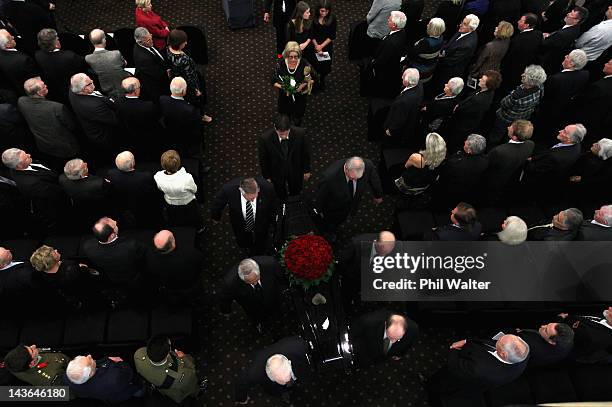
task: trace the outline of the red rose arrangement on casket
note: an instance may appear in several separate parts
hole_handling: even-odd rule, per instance
[[[332,274],[334,267],[333,251],[330,245],[323,237],[316,235],[304,235],[295,238],[287,242],[284,246],[281,252],[281,261],[288,273],[290,282],[301,285],[306,289],[310,287],[318,284],[322,281],[328,281]]]

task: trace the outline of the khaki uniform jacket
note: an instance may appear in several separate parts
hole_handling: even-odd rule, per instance
[[[34,366],[22,372],[13,373],[13,375],[20,380],[35,386],[42,386],[63,385],[61,377],[65,373],[67,365],[70,361],[69,357],[61,353],[40,353],[41,360]]]
[[[155,386],[160,393],[170,398],[177,403],[181,403],[186,398],[190,396],[195,397],[200,390],[193,356],[187,355],[181,358],[177,357],[175,353],[171,351],[165,362],[161,365],[157,366],[151,363],[146,353],[146,347],[142,347],[135,352],[134,359],[137,372],[146,380]],[[171,383],[168,388],[168,383]]]

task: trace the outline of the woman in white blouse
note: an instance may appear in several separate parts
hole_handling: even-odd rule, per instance
[[[174,150],[168,150],[162,154],[161,161],[162,171],[157,172],[154,176],[158,189],[164,193],[165,209],[165,217],[167,222],[170,226],[189,225],[196,226],[199,232],[203,226],[196,198],[197,187],[192,175],[187,172],[184,167],[181,167],[181,161],[178,152]]]

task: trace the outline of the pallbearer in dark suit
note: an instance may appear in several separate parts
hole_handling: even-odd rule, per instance
[[[270,181],[274,186],[277,196],[282,199],[288,196],[301,194],[304,181],[309,181],[311,174],[311,148],[309,139],[305,136],[303,128],[292,126],[290,119],[287,115],[277,115],[274,120],[274,128],[266,130],[258,143],[259,162],[263,177]]]
[[[162,54],[153,45],[152,35],[145,27],[137,27],[134,32],[135,43],[133,53],[135,69],[135,75],[140,81],[142,85],[142,98],[157,103],[161,95],[168,95],[170,81],[167,72],[169,68],[168,63]]]
[[[397,362],[408,350],[418,336],[419,331],[416,323],[403,315],[384,310],[379,310],[360,316],[354,323],[351,330],[351,334],[353,338],[355,353],[358,362],[360,366],[366,366],[370,364],[382,361],[386,358],[390,358]]]
[[[248,249],[251,255],[265,253],[270,244],[270,225],[274,220],[278,206],[278,200],[274,191],[273,185],[261,177],[251,178],[238,177],[223,185],[221,189],[214,197],[211,208],[211,218],[216,224],[220,221],[224,208],[228,205],[230,220],[239,247]]]
[[[229,314],[231,310],[231,305],[234,300],[241,306],[249,318],[261,333],[262,323],[278,315],[280,305],[279,301],[280,295],[277,278],[280,273],[280,265],[274,257],[268,256],[255,256],[243,260],[237,265],[232,266],[223,279],[223,286],[220,297],[220,309],[225,314]]]
[[[526,342],[522,339],[514,335],[505,335],[496,341],[490,340],[463,340],[455,342],[451,345],[446,365],[431,377],[426,383],[426,387],[430,392],[448,394],[454,394],[464,392],[484,391],[488,389],[510,383],[521,375],[527,366],[527,360],[530,350]]]
[[[235,386],[235,403],[246,404],[249,400],[248,391],[253,387],[259,385],[270,395],[279,396],[289,404],[290,400],[289,391],[296,386],[301,386],[304,381],[308,379],[310,372],[307,353],[309,348],[307,342],[298,337],[287,337],[264,349],[258,351],[254,354],[252,363],[239,376]]]

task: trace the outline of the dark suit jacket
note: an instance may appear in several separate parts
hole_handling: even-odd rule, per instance
[[[251,285],[241,280],[238,274],[238,264],[232,266],[225,275],[222,282],[222,289],[219,297],[220,307],[223,313],[231,313],[231,305],[234,300],[241,306],[250,319],[259,322],[267,318],[278,314],[279,308],[280,292],[277,279],[281,272],[280,266],[278,262],[274,257],[268,256],[254,256],[250,258],[255,261],[259,266],[260,272],[261,294],[258,294]]]
[[[322,178],[318,186],[316,197],[316,208],[323,214],[325,222],[333,225],[337,225],[341,223],[352,213],[356,210],[358,204],[366,189],[366,183],[370,186],[375,197],[380,198],[383,196],[382,185],[377,171],[372,161],[368,159],[364,159],[365,167],[363,176],[357,181],[357,185],[353,198],[350,197],[346,177],[344,173],[344,166],[345,160],[339,160],[330,165],[322,174]]]
[[[135,76],[141,81],[141,98],[158,103],[160,96],[169,94],[169,87],[170,81],[167,74],[168,64],[166,60],[158,57],[142,46],[135,44],[133,54],[135,69]]]
[[[426,104],[426,110],[423,116],[426,124],[428,125],[432,122],[437,119],[444,119],[452,115],[454,107],[459,103],[459,99],[455,96],[456,97],[442,97],[439,95],[430,102]]]
[[[147,270],[155,279],[157,283],[165,287],[173,289],[188,289],[194,286],[199,286],[199,276],[203,269],[204,256],[200,251],[188,245],[180,245],[177,243],[176,249],[171,252],[165,254],[153,249],[147,253]]]
[[[136,170],[128,172],[123,172],[117,169],[110,169],[106,175],[111,182],[113,187],[113,202],[119,209],[128,210],[136,217],[140,224],[144,223],[149,224],[152,219],[161,216],[161,194],[157,187],[153,178],[153,174],[147,171]]]
[[[284,0],[285,8],[283,12],[283,0],[265,0],[264,5],[264,11],[270,13],[271,11],[274,26],[278,29],[285,31],[288,20],[290,19],[297,2],[294,0]],[[272,4],[274,7],[272,10]]]
[[[105,200],[110,196],[111,190],[111,184],[103,178],[98,176],[92,175],[76,180],[69,180],[64,173],[59,176],[59,183],[69,197],[76,201],[89,202],[95,203],[96,201]]]
[[[36,168],[36,171],[20,170],[11,170],[10,174],[12,179],[15,181],[20,192],[27,197],[33,199],[42,199],[40,200],[55,198],[65,196],[58,184],[58,175],[53,171]]]
[[[119,121],[119,130],[122,134],[120,141],[121,149],[129,150],[134,153],[136,157],[158,160],[162,150],[162,135],[163,131],[159,120],[160,116],[160,109],[154,102],[142,100],[139,98],[131,98],[121,97],[116,100],[115,104]]]
[[[245,220],[242,212],[241,197],[241,193],[238,188],[241,180],[245,177],[235,178],[223,185],[214,198],[211,207],[211,219],[219,221],[225,207],[228,206],[230,219],[234,233],[240,247],[254,247],[258,252],[262,252],[269,237],[269,229],[271,224],[274,220],[278,209],[278,200],[274,191],[273,185],[261,177],[255,177],[260,189],[256,202],[257,202],[254,231],[252,235],[245,233]]]
[[[19,110],[25,118],[32,133],[33,133],[37,148],[43,153],[55,157],[66,159],[74,158],[79,153],[80,149],[77,139],[77,124],[73,114],[67,107],[60,103],[42,98],[34,98],[23,96],[18,99]]]
[[[442,166],[440,170],[440,178],[437,185],[437,189],[440,193],[440,198],[454,205],[458,202],[474,202],[477,186],[481,186],[481,179],[488,167],[489,163],[489,157],[485,154],[467,154],[463,151],[459,151],[448,158]]]
[[[30,2],[8,1],[4,7],[4,15],[18,31],[22,38],[15,38],[18,44],[18,48],[32,56],[38,47],[37,42],[37,35],[40,30],[44,28],[55,28],[48,11],[36,4]]]
[[[235,385],[235,401],[246,401],[248,396],[249,389],[259,384],[266,393],[273,395],[279,395],[289,390],[286,386],[282,386],[270,380],[265,371],[266,362],[268,358],[275,354],[280,354],[285,356],[291,361],[292,371],[296,378],[296,384],[300,385],[307,379],[310,374],[309,364],[307,354],[309,347],[307,342],[298,337],[287,337],[261,350],[255,352],[252,358],[252,363],[244,370],[240,374]]]
[[[291,126],[288,141],[288,153],[287,157],[283,155],[280,140],[274,128],[265,131],[258,141],[258,153],[262,176],[267,179],[271,180],[279,197],[284,197],[288,194],[285,188],[285,184],[288,184],[288,189],[289,195],[295,195],[301,192],[303,184],[303,174],[311,172],[311,164],[312,156],[310,142],[309,138],[305,136],[305,130],[299,127]]]
[[[577,230],[563,230],[555,228],[556,227],[542,225],[541,227],[533,227],[528,230],[528,235],[527,240],[532,241],[571,241],[575,240],[577,234]]]
[[[24,87],[24,82],[28,79],[39,75],[38,70],[33,59],[24,52],[18,51],[0,50],[0,88],[10,90],[16,95],[20,96],[25,95]]]
[[[466,137],[478,129],[485,114],[493,101],[494,95],[494,91],[487,90],[478,92],[458,103],[455,111],[444,126],[447,129],[453,134],[450,140],[453,148],[448,151],[454,150],[458,145],[462,145]]]
[[[591,220],[585,220],[580,227],[577,235],[576,240],[583,241],[612,241],[612,228],[606,227],[591,223]]]
[[[112,146],[115,129],[118,122],[116,114],[116,109],[112,100],[104,96],[84,95],[76,94],[70,91],[69,98],[72,108],[78,119],[92,148],[99,149],[106,151],[110,150]]]
[[[539,116],[546,129],[541,133],[546,134],[551,133],[555,126],[563,125],[562,118],[567,116],[567,110],[572,98],[584,90],[589,80],[589,72],[585,70],[560,72],[548,77],[544,85],[544,97],[539,106]]]
[[[551,32],[560,28],[564,25],[563,19],[567,11],[569,0],[554,0],[552,3],[548,2],[545,6],[544,14],[547,20],[542,23],[543,29],[546,32]]]
[[[362,315],[355,320],[351,329],[352,339],[354,344],[356,356],[361,364],[368,364],[382,361],[383,359],[396,356],[400,357],[405,355],[418,336],[419,332],[418,324],[406,317],[407,327],[404,336],[390,347],[386,355],[383,348],[383,340],[386,328],[386,322],[392,312],[384,310],[379,310]]]
[[[159,100],[165,126],[167,133],[173,136],[168,140],[164,140],[172,147],[178,149],[180,153],[188,155],[195,152],[194,150],[199,147],[199,143],[202,136],[203,126],[199,109],[195,106],[190,104],[185,100],[175,99],[169,96],[162,95]]]
[[[588,138],[588,142],[583,139],[583,143],[590,146],[590,142],[592,142],[608,135],[606,124],[610,122],[610,114],[612,110],[609,102],[612,97],[612,77],[608,77],[600,80],[588,86],[582,94],[578,97],[575,105],[577,121],[584,124],[588,131],[585,139]]]
[[[459,39],[460,33],[458,32],[443,45],[444,56],[439,59],[437,71],[435,75],[441,76],[439,79],[444,82],[450,78],[456,76],[462,77],[472,57],[476,51],[478,43],[478,34],[474,32],[468,34]]]
[[[559,321],[567,324],[573,327],[575,333],[573,358],[581,363],[608,364],[612,363],[612,331],[598,322],[604,317],[600,314],[597,316],[586,316],[570,315],[566,318]]]
[[[523,339],[529,346],[530,350],[528,363],[530,367],[547,366],[564,360],[568,357],[574,346],[553,345],[549,343],[542,338],[537,330],[525,329],[516,334]]]
[[[423,85],[420,83],[414,87],[402,92],[395,100],[391,106],[383,127],[389,130],[391,134],[392,144],[399,145],[416,144],[420,144],[420,140],[417,140],[416,129],[417,120],[423,98]],[[412,139],[412,143],[408,142]]]
[[[95,238],[91,237],[83,242],[80,250],[91,262],[89,265],[101,273],[112,283],[118,285],[123,285],[133,283],[137,278],[142,269],[146,249],[143,244],[135,240],[120,237],[111,243],[105,244],[99,243]]]
[[[574,25],[569,27],[556,31],[543,40],[539,50],[539,59],[543,68],[546,70],[547,74],[552,74],[560,71],[562,68],[561,64],[565,56],[572,48],[576,39],[577,39],[580,34],[580,25]]]
[[[518,181],[519,176],[521,171],[527,162],[527,158],[533,153],[534,148],[534,144],[531,139],[519,144],[509,142],[495,147],[488,153],[489,159],[489,166],[486,173],[486,188],[494,198],[513,181]]]
[[[527,66],[536,62],[538,55],[538,51],[541,45],[543,39],[542,32],[534,28],[533,30],[524,32],[518,32],[512,37],[509,48],[502,62],[501,69],[505,89],[514,89],[520,82],[522,73]]]
[[[65,104],[69,103],[68,94],[69,96],[70,79],[74,74],[87,71],[88,67],[83,57],[69,50],[59,50],[55,52],[49,52],[38,50],[35,54],[35,59],[38,65],[41,69],[41,75],[43,80],[50,90],[47,98]]]
[[[422,240],[443,241],[474,241],[479,240],[482,227],[480,223],[477,220],[473,226],[469,229],[462,227],[455,226],[451,224],[435,228],[434,230],[426,232]]]
[[[374,53],[371,66],[373,73],[373,80],[371,84],[371,94],[376,96],[393,98],[398,95],[401,87],[401,76],[402,72],[400,62],[400,58],[405,54],[406,48],[406,37],[403,29],[391,34],[387,35],[380,43]]]
[[[527,164],[525,169],[527,176],[539,179],[557,179],[565,176],[580,156],[581,148],[581,143],[577,143],[570,146],[552,148],[534,156]]]
[[[512,364],[506,364],[500,361],[493,355],[488,352],[490,349],[472,340],[468,339],[466,343],[461,350],[451,349],[448,354],[447,365],[434,375],[427,385],[431,391],[449,394],[463,392],[484,391],[488,389],[510,383],[521,375],[526,368],[528,359],[520,363]]]
[[[18,293],[23,293],[27,290],[31,289],[32,283],[33,269],[29,263],[24,262],[22,263],[0,271],[0,294],[2,295],[11,296],[11,298]]]

